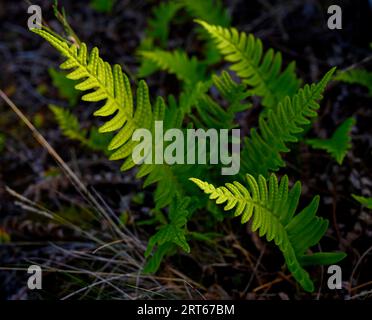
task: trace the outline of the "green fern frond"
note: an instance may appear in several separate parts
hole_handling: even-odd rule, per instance
[[[165,51],[160,49],[155,49],[151,51],[145,51],[139,52],[143,57],[151,61],[155,64],[161,69],[175,75],[179,80],[183,82],[187,85],[194,85],[199,81],[205,80],[205,66],[198,61],[196,57],[189,58],[185,51],[179,50],[172,52]]]
[[[86,131],[81,129],[78,119],[70,112],[65,108],[59,107],[55,105],[49,105],[49,108],[53,113],[63,134],[67,137],[73,140],[77,140],[83,143],[87,142],[86,141]]]
[[[231,18],[227,10],[223,6],[222,1],[218,0],[205,0],[201,1],[197,0],[178,0],[182,3],[186,10],[193,19],[202,19],[208,23],[225,27],[229,26],[231,22]],[[207,32],[203,28],[199,27],[196,30],[200,39],[206,42],[204,48],[204,58],[203,62],[208,65],[217,63],[221,60],[221,56],[213,40],[209,37]]]
[[[152,12],[152,16],[148,22],[149,27],[147,32],[147,36],[152,38],[155,40],[159,40],[162,47],[166,46],[169,34],[169,26],[171,21],[182,6],[180,2],[170,1],[168,2],[163,2],[154,8]]]
[[[82,44],[80,48],[73,44],[69,46],[68,43],[57,38],[45,30],[33,29],[34,32],[44,38],[62,54],[68,59],[60,67],[63,69],[74,69],[66,76],[71,79],[80,81],[75,88],[81,91],[90,91],[82,96],[82,100],[92,102],[104,102],[104,105],[99,108],[94,114],[95,116],[112,117],[104,125],[99,128],[99,133],[108,132],[114,132],[118,131],[108,146],[109,150],[115,150],[111,157],[113,159],[127,159],[138,142],[130,140],[131,136],[135,129],[140,128],[151,129],[153,117],[152,108],[149,99],[148,87],[144,81],[140,81],[137,91],[137,104],[134,111],[132,93],[128,78],[122,71],[120,66],[116,65],[112,68],[108,63],[103,61],[99,56],[98,48],[94,48],[89,55],[86,45]],[[122,169],[128,169],[125,164]]]
[[[261,174],[267,176],[270,171],[276,171],[281,167],[286,166],[280,154],[290,151],[286,144],[290,142],[298,142],[297,134],[303,131],[303,126],[310,124],[310,119],[317,116],[317,110],[319,107],[318,101],[322,99],[322,94],[327,84],[330,80],[335,70],[335,67],[325,74],[321,81],[316,84],[306,85],[298,91],[298,93],[291,98],[287,97],[274,108],[269,109],[266,118],[262,117],[259,118],[259,131],[256,129],[251,129],[250,136],[244,140],[244,148],[241,154],[241,170],[255,175]]]
[[[352,197],[359,202],[359,203],[367,208],[372,210],[372,197],[369,197],[369,198],[353,194],[352,193]]]
[[[195,178],[190,179],[212,199],[218,204],[225,203],[224,210],[235,209],[234,217],[241,216],[242,225],[252,219],[252,230],[257,231],[260,237],[266,236],[267,241],[274,241],[282,252],[289,270],[305,290],[311,292],[315,289],[308,273],[301,265],[302,259],[306,263],[336,263],[346,256],[342,253],[327,253],[322,256],[307,254],[308,249],[318,243],[327,229],[329,222],[316,216],[319,200],[317,195],[310,204],[299,213],[295,214],[301,193],[301,185],[299,181],[288,191],[288,178],[284,175],[279,184],[275,175],[271,174],[268,184],[264,177],[260,175],[257,180],[251,175],[247,174],[248,189],[238,182],[228,183],[221,187],[214,187],[213,185]]]
[[[107,148],[112,137],[112,134],[102,134],[98,132],[97,128],[93,127],[90,129],[89,134],[86,129],[82,129],[76,116],[69,111],[65,108],[59,107],[55,105],[49,105],[49,109],[52,111],[61,130],[62,134],[72,140],[78,141],[92,150],[106,152],[104,153],[108,154]]]
[[[216,25],[212,25],[200,20],[195,20],[200,24],[208,31],[212,38],[214,38],[218,48],[227,61],[232,63],[230,69],[236,72],[239,77],[248,85],[252,88],[249,92],[253,95],[261,96],[263,105],[269,107],[273,107],[287,96],[291,96],[295,94],[300,86],[300,82],[295,73],[295,62],[290,63],[286,69],[282,72],[282,57],[280,52],[275,52],[270,48],[264,55],[262,41],[256,38],[251,34],[248,35],[243,32],[239,33],[235,28],[225,28]]]
[[[343,160],[351,146],[351,130],[353,126],[354,126],[356,122],[354,118],[349,118],[343,122],[335,131],[330,139],[309,139],[304,142],[310,145],[316,149],[321,149],[325,150],[336,160],[338,164],[342,164]]]
[[[195,126],[199,128],[221,128],[230,129],[237,126],[234,122],[236,113],[243,111],[251,107],[251,104],[244,101],[248,96],[248,94],[244,85],[236,83],[227,72],[223,71],[220,76],[214,75],[212,77],[212,81],[198,82],[192,86],[187,87],[180,97],[180,107],[183,112],[189,116]],[[227,102],[227,106],[223,107],[207,93],[212,88],[212,84],[216,88],[220,96]]]
[[[335,81],[336,80],[351,84],[355,84],[363,86],[367,88],[369,92],[369,96],[370,94],[372,97],[372,73],[362,69],[353,69],[347,71],[341,72],[335,77]]]
[[[116,160],[125,159],[121,169],[123,171],[131,169],[136,165],[132,158],[132,152],[139,142],[131,139],[133,132],[138,128],[150,130],[154,134],[154,125],[156,120],[163,120],[165,126],[164,130],[171,128],[181,128],[183,113],[174,104],[168,108],[162,98],[158,97],[153,108],[150,103],[148,88],[144,81],[140,81],[137,90],[137,103],[135,109],[128,77],[122,71],[118,64],[113,68],[99,57],[98,49],[94,47],[89,56],[85,43],[79,49],[74,45],[69,46],[66,42],[55,37],[45,30],[33,29],[33,31],[44,38],[66,57],[67,61],[62,64],[61,69],[75,69],[66,76],[80,82],[75,87],[82,91],[89,91],[81,98],[86,101],[96,102],[103,101],[104,105],[94,112],[95,116],[112,117],[99,128],[99,133],[110,132],[115,133],[108,147],[111,152],[110,160]],[[166,206],[171,200],[175,192],[183,193],[184,188],[168,188],[175,183],[168,179],[179,179],[173,174],[168,174],[171,169],[173,173],[174,168],[169,169],[167,164],[148,164],[142,163],[138,172],[137,177],[146,177],[145,186],[158,182],[160,186],[155,193],[155,198],[158,207]],[[177,184],[182,187],[182,182]]]
[[[178,246],[186,252],[190,252],[190,248],[186,239],[186,231],[187,233],[186,225],[190,215],[189,206],[191,198],[187,197],[182,198],[178,195],[173,198],[173,200],[170,205],[168,214],[169,222],[161,227],[150,239],[145,253],[145,257],[149,257],[155,246],[158,246],[158,252],[148,262],[144,269],[148,272],[155,272],[160,264],[160,262],[165,254],[173,247],[168,245],[173,244]],[[166,250],[162,246],[166,245],[168,243]]]
[[[220,95],[229,103],[229,107],[228,112],[232,114],[243,111],[251,107],[251,104],[247,103],[242,103],[242,101],[246,99],[249,95],[244,84],[239,84],[232,79],[228,72],[222,71],[221,76],[212,75],[212,80],[214,85],[217,89]]]

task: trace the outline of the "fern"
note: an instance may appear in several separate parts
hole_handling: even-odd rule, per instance
[[[230,18],[227,12],[223,7],[221,1],[217,0],[205,0],[201,1],[197,0],[175,0],[161,3],[153,9],[153,17],[149,20],[148,27],[146,31],[146,36],[142,41],[138,51],[141,57],[141,64],[138,70],[138,77],[145,77],[150,75],[158,70],[163,66],[162,70],[172,70],[172,68],[168,68],[168,59],[152,57],[148,58],[143,52],[153,52],[159,50],[165,49],[169,35],[170,28],[170,24],[176,14],[180,9],[185,8],[192,18],[202,18],[208,22],[218,25],[227,26],[230,24]],[[220,55],[215,45],[212,41],[207,41],[204,52],[206,57],[203,61],[198,61],[203,68],[207,65],[214,64],[220,60]],[[196,28],[202,40],[209,40],[204,29]],[[178,50],[180,54],[185,56],[186,52]],[[186,63],[185,67],[187,70],[188,66]]]
[[[260,174],[267,176],[270,171],[275,171],[284,166],[285,164],[281,156],[281,153],[290,151],[286,145],[289,142],[298,142],[297,134],[303,131],[303,127],[310,123],[310,119],[317,116],[317,110],[319,107],[318,101],[322,98],[322,94],[326,86],[335,70],[334,68],[327,72],[319,83],[310,85],[306,85],[300,89],[298,93],[291,98],[287,97],[274,108],[268,109],[267,118],[260,117],[259,122],[259,131],[255,129],[251,129],[250,137],[245,139],[244,146],[241,157],[242,161],[241,167],[241,171],[256,175]]]
[[[145,253],[145,257],[149,257],[155,246],[161,246],[167,243],[172,243],[180,247],[186,252],[190,252],[190,248],[186,240],[186,226],[190,213],[187,207],[189,206],[190,202],[190,198],[186,197],[187,198],[180,199],[178,195],[171,203],[168,216],[169,218],[169,222],[161,227],[160,228],[155,235],[153,235],[150,239]],[[153,263],[150,259],[145,267],[145,271],[150,272],[155,272],[154,267],[160,264],[158,263]],[[153,259],[159,260],[157,254]],[[162,252],[161,249],[158,254]]]
[[[260,39],[256,39],[253,35],[242,32],[240,33],[234,28],[222,28],[224,27],[209,24],[205,21],[197,20],[197,22],[203,26],[215,40],[220,51],[224,56],[226,60],[233,63],[229,69],[236,72],[239,77],[243,79],[245,83],[251,87],[250,94],[263,97],[262,104],[268,107],[273,107],[287,96],[291,96],[295,94],[300,85],[300,81],[295,74],[295,63],[293,62],[282,72],[282,57],[280,52],[275,53],[271,48],[263,55],[263,47]]]
[[[201,1],[197,0],[179,0],[190,14],[193,18],[201,18],[211,24],[218,25],[226,27],[230,24],[230,18],[227,11],[223,6],[221,0],[205,0]]]
[[[362,69],[352,69],[354,70],[343,71],[345,72],[341,72],[335,77],[335,81],[336,80],[351,84],[357,84],[366,87],[368,90],[370,95],[372,96],[372,73]]]
[[[208,23],[225,27],[227,27],[231,24],[230,17],[226,9],[222,6],[222,1],[218,0],[205,0],[201,1],[197,0],[179,0],[184,5],[187,12],[189,12],[190,16],[195,19],[202,19]],[[204,49],[204,55],[205,57],[203,62],[208,65],[217,63],[221,60],[221,56],[215,44],[208,36],[207,32],[202,28],[197,28],[196,30],[201,40],[207,40]]]
[[[287,265],[294,277],[306,291],[312,292],[315,288],[309,275],[302,265],[336,263],[345,257],[345,253],[323,253],[307,254],[308,249],[319,242],[328,227],[328,221],[316,216],[319,200],[317,195],[310,204],[299,213],[295,214],[301,193],[301,184],[298,182],[288,191],[288,178],[284,175],[279,184],[275,175],[271,174],[268,184],[263,176],[259,176],[257,180],[251,175],[246,174],[249,190],[238,182],[228,183],[224,186],[216,188],[213,185],[195,178],[190,178],[193,182],[218,204],[226,203],[224,210],[230,210],[235,208],[234,216],[241,216],[241,224],[247,223],[252,218],[252,231],[258,231],[260,237],[266,236],[267,241],[274,241],[283,254]]]
[[[48,70],[49,74],[52,79],[53,84],[58,90],[60,97],[68,99],[69,103],[70,106],[74,106],[77,104],[79,97],[79,93],[80,92],[75,89],[76,81],[72,80],[66,78],[66,76],[63,72],[59,72],[53,68],[49,68]]]
[[[212,75],[213,84],[217,89],[219,93],[229,104],[229,108],[228,112],[231,114],[235,114],[238,112],[244,111],[252,106],[248,103],[243,102],[249,95],[244,84],[239,84],[232,79],[228,72],[223,71],[220,76]]]
[[[183,92],[181,93],[180,102],[180,107],[186,115],[187,114],[197,128],[224,128],[230,129],[236,127],[234,121],[237,113],[246,110],[252,106],[244,100],[249,96],[244,85],[236,83],[226,71],[223,71],[220,76],[214,75],[212,77],[212,81],[199,82],[189,87]],[[212,89],[213,85],[219,94],[227,103],[227,107],[225,108],[208,94],[208,90]]]
[[[343,122],[335,131],[330,139],[309,139],[305,142],[317,149],[321,149],[325,150],[341,165],[345,156],[346,156],[347,152],[351,147],[351,138],[350,133],[352,128],[355,124],[355,118],[349,118]]]
[[[143,80],[139,82],[137,93],[137,105],[134,112],[132,93],[128,78],[117,64],[113,68],[99,57],[98,49],[94,47],[89,56],[85,43],[78,49],[74,44],[70,45],[44,30],[34,29],[32,30],[44,38],[66,57],[67,61],[61,65],[61,69],[75,69],[66,77],[79,81],[75,88],[82,91],[91,91],[82,96],[82,100],[93,102],[105,101],[104,105],[93,114],[102,117],[113,116],[99,128],[99,133],[116,132],[108,146],[111,153],[110,160],[116,160],[125,159],[121,169],[123,171],[133,168],[135,164],[131,156],[134,148],[139,142],[130,139],[135,129],[140,128],[154,130],[154,122],[161,119],[170,128],[181,128],[183,115],[174,104],[171,108],[167,108],[163,99],[158,97],[153,109],[150,103],[147,85]],[[155,200],[158,201],[157,207],[167,206],[175,193],[185,194],[182,183],[175,184],[179,177],[172,172],[179,168],[171,168],[166,164],[142,164],[136,177],[147,177],[143,185],[147,186],[153,183],[158,183],[158,187],[155,193]],[[180,187],[169,188],[169,185],[176,185]]]
[[[141,58],[141,63],[138,69],[137,73],[139,77],[146,77],[150,75],[159,70],[159,67],[150,60],[145,58],[141,54],[142,52],[147,51],[151,52],[153,50],[157,48],[165,48],[168,40],[170,28],[170,23],[174,16],[181,7],[182,4],[172,1],[161,3],[153,9],[152,16],[148,22],[148,27],[145,33],[146,34],[145,38],[141,41],[140,45],[137,51]]]
[[[77,118],[70,112],[64,108],[53,105],[49,105],[50,110],[52,111],[55,117],[62,132],[62,134],[72,140],[76,140],[85,146],[93,150],[98,151],[102,151],[108,154],[107,147],[109,143],[112,138],[112,134],[107,134],[103,135],[98,132],[97,128],[92,127],[89,132],[81,127]]]
[[[56,119],[63,134],[67,137],[73,140],[78,140],[82,142],[85,141],[85,134],[86,132],[81,129],[78,119],[72,114],[64,108],[59,107],[55,105],[49,105],[50,110],[53,112]]]
[[[353,194],[352,193],[352,197],[362,205],[366,207],[367,208],[372,210],[372,197],[367,198],[367,197],[360,196]]]
[[[116,65],[112,68],[108,63],[103,61],[99,56],[98,49],[94,48],[89,55],[85,43],[79,48],[73,44],[70,47],[65,41],[61,40],[45,30],[33,29],[33,31],[43,37],[63,55],[68,59],[60,67],[63,69],[75,69],[66,76],[70,79],[79,81],[75,88],[82,91],[91,91],[82,96],[82,100],[92,102],[96,102],[105,101],[104,105],[97,110],[93,115],[106,117],[112,116],[110,120],[100,127],[99,132],[113,132],[118,131],[110,143],[109,150],[115,150],[111,157],[113,159],[127,159],[122,167],[122,171],[134,166],[129,156],[137,143],[134,141],[128,141],[136,128],[144,128],[151,129],[151,125],[153,118],[152,108],[149,99],[148,87],[144,81],[140,81],[137,91],[137,105],[134,113],[133,101],[131,89],[128,78],[122,71],[120,66]],[[164,104],[161,98],[159,98],[156,105],[157,113],[161,112],[157,109],[164,109]]]
[[[151,51],[143,51],[139,53],[144,57],[149,60],[154,64],[158,66],[160,69],[165,70],[174,75],[181,81],[185,83],[185,85],[194,85],[199,81],[205,80],[205,67],[198,61],[196,57],[189,58],[184,51],[178,50],[173,52],[169,52],[162,50],[156,49]]]
[[[181,7],[181,3],[173,1],[163,2],[154,8],[152,13],[153,17],[149,19],[148,23],[149,27],[147,31],[147,36],[154,39],[154,40],[159,39],[161,47],[165,47],[167,43],[169,35],[169,26],[171,21],[174,17]]]

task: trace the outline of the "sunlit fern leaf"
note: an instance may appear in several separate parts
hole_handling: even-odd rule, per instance
[[[312,146],[313,148],[325,150],[336,160],[338,164],[342,164],[343,160],[351,146],[351,131],[356,122],[354,118],[349,118],[343,122],[335,131],[330,139],[307,139],[306,143]]]
[[[175,75],[176,77],[186,85],[193,85],[199,81],[205,80],[205,66],[198,61],[196,57],[189,58],[185,51],[179,50],[172,52],[165,51],[160,49],[155,49],[151,51],[145,51],[139,52],[143,57],[151,61],[155,64],[161,69]]]
[[[246,177],[248,184],[248,189],[238,182],[228,183],[220,187],[214,187],[213,185],[195,178],[190,179],[212,199],[218,204],[224,204],[224,210],[235,210],[234,216],[241,216],[241,224],[252,221],[252,230],[257,231],[260,237],[265,236],[268,242],[273,240],[282,252],[289,270],[305,290],[311,292],[315,289],[308,273],[301,265],[301,260],[305,260],[307,264],[312,260],[315,264],[336,263],[346,256],[342,253],[329,253],[323,256],[307,254],[308,249],[318,243],[328,227],[328,221],[316,216],[319,200],[318,195],[299,213],[295,214],[301,193],[301,185],[298,181],[289,191],[287,175],[283,177],[279,184],[275,174],[271,175],[268,183],[261,174],[257,180],[249,173]]]
[[[280,154],[290,151],[287,145],[290,142],[298,142],[297,134],[303,131],[304,126],[310,124],[310,119],[316,117],[319,106],[318,101],[322,99],[322,94],[336,68],[333,68],[325,74],[321,81],[316,84],[306,85],[298,91],[298,93],[291,98],[287,97],[275,107],[269,109],[266,117],[259,117],[259,130],[253,128],[250,133],[250,137],[245,138],[244,143],[244,147],[241,154],[241,171],[256,175],[260,174],[267,176],[270,171],[275,171],[284,166],[285,164]]]
[[[208,31],[212,38],[216,41],[218,48],[227,61],[232,63],[230,69],[236,73],[245,83],[251,87],[250,94],[262,97],[262,105],[269,107],[273,107],[287,96],[291,96],[295,94],[300,86],[300,82],[295,73],[295,66],[294,62],[290,63],[286,69],[282,72],[282,57],[280,52],[274,52],[271,48],[264,54],[261,39],[256,38],[251,34],[248,35],[243,32],[239,33],[235,28],[225,28],[216,25],[212,25],[200,20],[195,20],[200,24]]]
[[[359,202],[359,203],[367,208],[372,210],[372,197],[369,197],[369,198],[353,194],[352,193],[352,197]]]
[[[341,72],[340,72],[336,75],[335,80],[336,80],[351,84],[355,84],[363,86],[367,88],[369,92],[370,93],[368,94],[372,96],[372,73],[362,69],[351,69],[353,70],[349,70]]]
[[[149,99],[148,87],[144,81],[140,81],[137,91],[137,102],[135,110],[134,108],[132,94],[128,78],[122,71],[120,66],[116,65],[112,68],[108,63],[103,61],[99,56],[98,48],[94,48],[89,54],[85,43],[79,49],[75,44],[70,45],[44,30],[34,29],[32,31],[43,37],[63,55],[68,59],[60,66],[63,69],[74,69],[66,76],[70,79],[79,80],[76,89],[89,92],[82,96],[82,100],[92,102],[104,102],[104,105],[99,108],[94,114],[95,116],[112,117],[99,128],[99,132],[113,132],[118,131],[112,140],[109,146],[109,150],[115,150],[111,157],[113,159],[126,159],[131,155],[131,151],[136,144],[130,140],[133,131],[137,128],[145,128],[150,129],[152,124],[152,108]]]
[[[67,61],[60,66],[64,69],[74,69],[67,76],[72,79],[80,81],[76,88],[82,91],[90,91],[81,98],[86,101],[96,102],[103,101],[104,105],[95,112],[94,116],[111,117],[99,130],[99,132],[116,132],[108,147],[112,151],[110,159],[114,160],[125,159],[121,169],[123,171],[133,168],[136,164],[133,160],[132,155],[133,150],[139,142],[131,139],[133,133],[137,128],[147,129],[154,133],[154,124],[156,120],[164,120],[165,130],[172,128],[180,128],[183,120],[183,113],[174,105],[167,108],[162,98],[158,97],[153,109],[150,103],[148,88],[144,81],[139,81],[136,97],[136,107],[134,108],[132,93],[128,78],[122,71],[120,66],[116,65],[112,68],[108,63],[103,61],[99,56],[97,47],[88,54],[86,45],[82,44],[81,49],[57,38],[45,30],[33,29],[33,31],[47,40],[62,54],[66,57]],[[152,165],[142,164],[138,172],[141,177],[149,176],[145,181],[145,185],[158,182],[159,186],[155,192],[155,198],[158,207],[166,206],[171,200],[174,193],[184,194],[183,189],[178,188],[182,183],[175,184],[174,180],[180,178],[175,174],[169,174],[169,170],[175,170],[171,168],[164,168],[167,164]],[[174,185],[173,189],[168,187]]]

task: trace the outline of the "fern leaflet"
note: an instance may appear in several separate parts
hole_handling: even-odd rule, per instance
[[[305,141],[314,148],[326,150],[341,166],[343,160],[351,146],[351,138],[350,133],[352,128],[355,124],[355,118],[349,118],[343,122],[335,131],[330,139],[309,139]]]

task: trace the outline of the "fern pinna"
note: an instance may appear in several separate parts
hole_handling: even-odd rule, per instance
[[[295,214],[301,193],[301,185],[299,181],[288,191],[288,178],[284,175],[279,184],[275,175],[271,174],[268,184],[263,176],[259,176],[257,180],[251,175],[246,174],[249,190],[238,182],[228,183],[224,186],[216,188],[213,185],[195,178],[190,179],[218,204],[226,203],[224,210],[230,210],[235,208],[234,216],[241,216],[241,223],[247,223],[252,217],[252,231],[258,230],[260,237],[265,236],[268,241],[273,240],[282,252],[289,270],[305,290],[311,292],[315,289],[308,273],[303,269],[303,265],[320,264],[333,264],[344,258],[345,253],[324,253],[306,254],[309,247],[317,244],[328,228],[328,221],[316,216],[319,200],[317,195],[310,204],[299,213]]]

